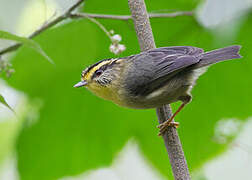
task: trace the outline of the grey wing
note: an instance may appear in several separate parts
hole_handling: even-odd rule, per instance
[[[199,48],[188,46],[175,46],[173,47],[166,47],[158,48],[148,51],[142,53],[133,57],[130,67],[128,72],[127,72],[126,87],[130,93],[136,96],[143,96],[148,94],[161,87],[168,80],[177,73],[189,66],[198,63],[200,60],[203,50]]]

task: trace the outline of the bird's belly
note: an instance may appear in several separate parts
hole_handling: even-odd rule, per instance
[[[171,91],[166,87],[161,88],[151,93],[144,97],[141,96],[137,97],[133,97],[129,98],[122,102],[127,102],[122,105],[130,108],[143,109],[155,108],[163,106],[163,105],[173,103],[179,100],[179,97],[187,93],[189,86],[183,86],[185,87],[180,87]]]

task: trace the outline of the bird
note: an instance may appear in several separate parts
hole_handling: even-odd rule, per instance
[[[156,108],[179,101],[183,102],[182,103],[174,114],[167,120],[163,123],[159,125],[160,131],[159,135],[163,134],[169,126],[178,127],[179,123],[172,121],[175,117],[192,99],[191,90],[195,85],[197,80],[207,69],[210,65],[226,60],[237,59],[242,57],[239,53],[241,46],[239,45],[234,45],[206,52],[201,48],[190,46],[173,46],[156,48],[133,55],[125,57],[105,59],[98,62],[84,69],[81,74],[81,81],[73,86],[76,87],[85,87],[96,95],[104,99],[109,100],[120,106],[137,109],[143,109]]]

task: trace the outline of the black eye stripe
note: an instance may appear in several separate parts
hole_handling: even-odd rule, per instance
[[[99,69],[95,71],[95,73],[98,77],[99,76],[103,73],[103,70]]]
[[[87,72],[89,71],[99,64],[105,61],[110,61],[112,58],[108,59],[104,59],[88,67]]]
[[[106,59],[101,61],[100,61],[96,63],[85,69],[82,73],[82,77],[83,77],[94,68],[100,64],[101,63],[105,61],[107,61],[109,62],[103,65],[92,74],[91,79],[95,78],[95,77],[99,76],[106,70],[110,68],[116,64],[116,60],[110,59]]]
[[[107,69],[108,65],[106,64],[102,66],[94,72],[91,78],[93,79],[94,78],[99,76]]]
[[[89,73],[91,69],[92,69],[99,64],[105,61],[109,61],[111,59],[104,59],[90,66],[83,70],[81,76],[84,77],[84,75],[88,73],[88,71]]]

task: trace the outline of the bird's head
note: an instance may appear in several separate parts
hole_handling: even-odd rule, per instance
[[[86,87],[95,94],[105,99],[111,99],[113,91],[112,86],[114,80],[115,82],[116,77],[118,77],[117,74],[118,71],[116,69],[117,59],[107,59],[100,61],[88,67],[84,70],[82,72],[81,77],[81,81],[75,85],[73,86],[77,88],[82,86]]]

